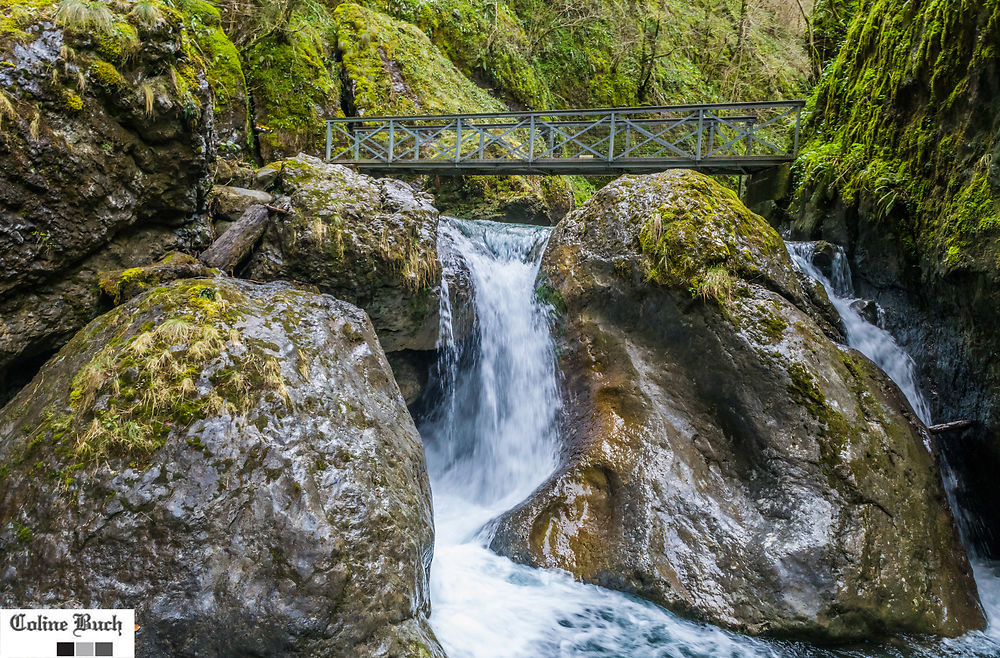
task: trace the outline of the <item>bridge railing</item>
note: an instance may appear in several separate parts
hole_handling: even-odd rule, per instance
[[[501,169],[505,163],[540,164],[559,162],[591,163],[596,166],[621,165],[643,161],[686,162],[695,163],[793,159],[797,153],[802,101],[782,101],[765,103],[720,104],[510,113],[341,118],[327,121],[326,160],[412,169],[422,164],[476,167],[492,164]]]

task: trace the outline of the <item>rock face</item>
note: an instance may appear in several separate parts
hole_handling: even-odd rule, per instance
[[[960,475],[959,503],[977,521],[962,528],[984,557],[1000,559],[1000,501],[995,475],[1000,468],[1000,330],[1000,112],[1000,49],[1000,25],[995,4],[968,6],[965,11],[941,13],[937,2],[892,0],[856,11],[828,11],[843,21],[837,49],[812,93],[811,106],[817,108],[803,127],[799,162],[795,166],[799,186],[789,228],[798,239],[827,239],[843,245],[850,256],[859,294],[875,299],[884,311],[884,325],[915,360],[936,420],[978,420],[974,428],[941,444],[950,464]],[[822,28],[813,22],[820,41]]]
[[[387,353],[402,349],[430,350],[436,346],[438,326],[438,298],[441,273],[436,248],[438,214],[428,195],[418,193],[401,181],[369,177],[306,155],[283,161],[277,183],[291,200],[292,214],[277,218],[247,267],[247,277],[258,280],[291,279],[315,285],[322,291],[360,306],[369,314]]]
[[[0,404],[4,403],[33,376],[37,369],[82,327],[107,307],[98,284],[101,272],[146,266],[170,250],[190,250],[210,242],[209,224],[197,220],[181,228],[153,225],[125,231],[79,263],[45,280],[10,293],[0,301]]]
[[[224,110],[239,94],[226,92],[220,80],[224,45],[235,55],[235,49],[218,31],[218,12],[209,3],[193,0],[181,10],[160,5],[149,9],[157,20],[142,21],[129,3],[78,6],[94,13],[82,22],[59,10],[59,3],[46,1],[6,5],[0,38],[0,162],[0,401],[28,362],[47,357],[99,311],[99,296],[92,277],[94,271],[148,264],[169,249],[193,249],[210,240],[209,228],[202,214],[214,151],[215,109]],[[106,21],[87,22],[103,15]]]
[[[136,607],[139,625],[138,652],[143,655],[443,656],[424,619],[429,609],[427,575],[432,553],[431,503],[422,445],[370,324],[362,311],[342,301],[280,284],[257,285],[220,279],[191,279],[153,288],[87,325],[0,414],[0,606]]]
[[[555,228],[541,270],[565,311],[556,330],[566,390],[563,461],[555,473],[529,500],[500,519],[492,547],[526,564],[565,569],[583,580],[633,593],[680,612],[750,633],[806,635],[836,641],[899,631],[955,635],[985,625],[971,573],[945,499],[934,455],[927,450],[924,432],[897,388],[863,355],[833,343],[820,328],[779,236],[759,217],[747,211],[731,192],[698,173],[677,171],[645,177],[626,177],[607,187]]]

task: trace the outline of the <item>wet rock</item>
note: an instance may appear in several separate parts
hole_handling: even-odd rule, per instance
[[[836,308],[830,300],[826,288],[817,280],[804,274],[799,278],[814,311],[809,314],[828,337],[835,341],[842,343],[846,342],[843,321]]]
[[[937,464],[920,426],[899,390],[865,356],[831,342],[804,308],[809,304],[782,241],[763,219],[747,211],[731,192],[698,173],[676,171],[644,177],[624,177],[606,188],[556,227],[543,261],[542,274],[566,307],[555,330],[566,403],[562,464],[531,498],[499,520],[491,547],[523,563],[569,571],[579,579],[630,592],[685,614],[746,632],[808,636],[829,641],[844,641],[893,631],[957,635],[985,625],[974,582],[943,492]]]
[[[226,104],[212,93],[216,54],[203,50],[194,62],[179,53],[196,51],[206,29],[200,20],[196,35],[181,7],[166,13],[156,28],[134,30],[129,23],[130,3],[101,6],[115,17],[116,30],[99,38],[92,31],[59,27],[53,18],[59,3],[20,3],[0,31],[0,88],[13,109],[0,130],[0,318],[0,381],[15,381],[10,372],[57,348],[102,309],[94,278],[95,271],[145,265],[169,249],[192,249],[211,238],[206,230],[204,196],[210,184],[217,121],[213,110]],[[204,20],[212,10],[202,3],[199,10]],[[181,81],[171,80],[170,71],[181,72]]]
[[[879,326],[879,311],[878,306],[874,301],[865,299],[859,299],[854,301],[850,304],[850,308],[856,312],[870,324]]]
[[[0,414],[0,606],[136,607],[139,655],[443,656],[425,621],[429,606],[427,576],[432,550],[431,502],[422,446],[369,321],[360,309],[329,297],[278,284],[256,285],[232,280],[194,279],[154,288],[87,325]]]
[[[180,229],[161,226],[141,227],[117,236],[96,253],[70,269],[56,272],[43,281],[0,300],[0,404],[5,403],[24,384],[28,382],[44,361],[67,342],[81,327],[108,308],[109,303],[98,284],[100,272],[129,269],[143,266],[173,250],[196,250],[210,242],[210,228],[205,220]]]
[[[832,279],[834,262],[838,254],[838,247],[832,243],[820,240],[815,243],[811,261],[823,275],[830,279]]]
[[[436,234],[439,215],[428,195],[417,192],[401,181],[368,177],[313,157],[302,155],[268,167],[281,170],[277,183],[290,199],[292,214],[277,217],[245,270],[247,277],[257,280],[291,279],[316,285],[322,291],[362,307],[371,318],[385,351],[405,349],[426,350],[435,349],[438,329],[438,301],[441,270],[437,259]]]
[[[429,351],[421,352],[406,350],[389,353],[387,356],[397,384],[408,407],[411,407],[420,400],[427,386],[430,371],[436,361],[436,353]]]
[[[221,185],[217,185],[212,188],[209,203],[209,208],[214,221],[233,222],[237,221],[246,209],[253,205],[260,204],[268,205],[272,203],[274,196],[266,192],[239,187],[233,187]]]

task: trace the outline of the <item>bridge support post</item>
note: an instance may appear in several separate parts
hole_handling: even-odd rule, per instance
[[[797,158],[799,141],[801,120],[802,107],[800,105],[797,110],[795,125],[794,138],[792,156]]]
[[[462,119],[460,116],[457,120],[456,134],[455,157],[455,162],[458,163],[461,158],[462,136]]]
[[[389,119],[389,139],[387,157],[388,162],[390,163],[393,161],[393,157],[395,137],[395,123],[393,119]]]
[[[534,163],[534,152],[536,132],[535,119],[535,114],[530,114],[529,147],[528,163]]]
[[[697,145],[696,160],[701,163],[702,157],[702,149],[704,122],[704,109],[698,109],[698,134]]]
[[[609,163],[613,161],[614,157],[614,153],[616,133],[616,114],[613,110],[610,114],[610,120],[609,143],[607,160]]]

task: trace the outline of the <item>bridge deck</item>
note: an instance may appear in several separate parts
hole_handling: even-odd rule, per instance
[[[331,119],[327,123],[326,160],[355,165],[364,173],[417,173],[447,175],[495,174],[575,174],[610,175],[653,172],[673,168],[693,168],[715,173],[743,173],[791,161],[797,154],[802,101],[780,101],[769,103],[721,104],[537,112]]]

